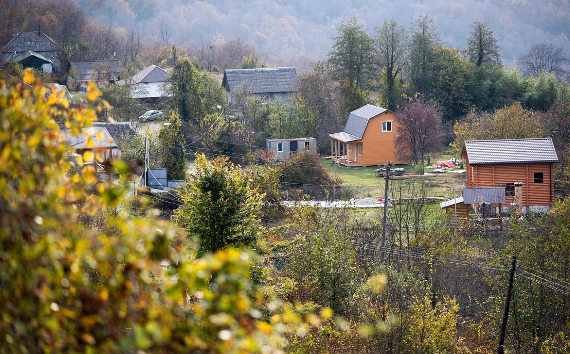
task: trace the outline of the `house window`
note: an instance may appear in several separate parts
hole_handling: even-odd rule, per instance
[[[349,153],[351,150],[351,146],[352,145],[348,144],[348,149]]]
[[[505,196],[508,197],[514,197],[515,193],[515,188],[514,183],[510,183],[506,184],[498,184],[498,187],[505,187]]]
[[[283,152],[283,144],[282,142],[278,142],[277,145],[277,152]]]
[[[358,144],[358,155],[361,156],[362,156],[362,144]]]
[[[309,151],[310,149],[310,144],[307,140],[305,143],[304,141],[304,149],[305,151]]]
[[[392,121],[383,121],[382,124],[382,132],[391,132],[392,130]]]
[[[534,183],[544,183],[544,174],[542,173],[534,173]]]

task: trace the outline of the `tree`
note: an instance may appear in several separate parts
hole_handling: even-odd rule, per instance
[[[562,78],[568,71],[562,66],[570,61],[568,59],[564,54],[563,48],[547,42],[543,42],[538,44],[533,45],[528,52],[528,53],[519,58],[523,71],[526,75],[535,77],[539,75],[541,71],[542,71],[548,74],[553,73],[555,74],[557,78]]]
[[[467,47],[466,51],[467,57],[470,63],[478,67],[485,65],[486,66],[501,66],[500,49],[498,45],[498,41],[493,32],[487,23],[475,21],[472,26],[472,30],[468,39],[467,40]]]
[[[186,180],[186,153],[184,135],[181,124],[181,121],[177,113],[173,112],[172,111],[168,122],[169,124],[161,128],[158,136],[160,145],[162,167],[167,168],[167,178],[173,180]]]
[[[73,170],[67,147],[62,143],[59,129],[51,114],[62,118],[76,136],[83,125],[91,125],[96,116],[91,109],[67,109],[69,102],[53,93],[44,98],[45,88],[27,70],[23,80],[27,85],[9,85],[0,79],[0,121],[11,130],[0,133],[0,287],[2,351],[8,353],[89,352],[93,353],[148,352],[254,353],[283,351],[287,333],[294,334],[302,320],[292,307],[276,299],[269,290],[261,292],[251,280],[251,264],[257,257],[251,252],[229,249],[194,260],[179,228],[169,222],[129,216],[126,206],[129,181],[124,162],[114,161],[113,166],[119,174],[119,181],[96,184],[97,178],[88,168],[80,173]],[[79,164],[98,158],[97,154],[86,152],[76,158]],[[93,85],[88,88],[88,97],[91,102],[99,95]]]
[[[416,164],[420,161],[422,166],[424,165],[424,157],[426,153],[437,151],[441,145],[441,118],[439,113],[434,104],[424,102],[423,100],[416,98],[408,103],[402,110],[395,112],[394,117],[395,122],[397,123],[395,145],[398,157],[404,160],[408,159],[412,161]]]
[[[249,184],[249,180],[242,172],[240,167],[232,164],[226,157],[218,157],[208,161],[204,155],[196,155],[195,161],[196,165],[195,179],[187,185],[180,193],[184,205],[175,212],[175,220],[187,230],[187,237],[199,243],[198,255],[202,255],[231,247],[255,246],[257,238],[261,230],[257,216],[262,198]]]
[[[197,127],[203,116],[203,107],[201,93],[202,93],[199,73],[195,66],[187,59],[183,59],[176,64],[171,75],[171,83],[169,90],[170,97],[168,106],[170,110],[176,111],[180,118],[184,123],[188,123],[191,129]]]
[[[543,136],[543,130],[539,115],[523,108],[520,102],[517,102],[512,105],[498,110],[492,114],[488,113],[471,113],[462,120],[455,123],[454,127],[455,139],[451,146],[455,156],[460,156],[464,145],[464,141],[469,140],[515,139],[532,138]]]
[[[409,71],[408,76],[410,80],[410,88],[412,93],[419,93],[426,96],[432,92],[433,69],[432,67],[434,50],[439,41],[439,37],[435,30],[432,18],[427,15],[423,15],[414,20],[414,27],[410,43],[409,54]]]
[[[334,40],[331,52],[329,55],[328,63],[333,78],[340,81],[342,86],[343,92],[347,105],[347,110],[351,111],[363,105],[365,101],[364,92],[369,86],[373,71],[373,40],[363,29],[361,25],[354,19],[344,21],[338,28],[338,35]]]
[[[384,21],[381,28],[376,29],[375,45],[379,68],[382,73],[382,95],[387,109],[394,110],[398,107],[399,97],[402,93],[400,81],[398,77],[405,65],[407,44],[407,37],[406,30],[395,21]]]

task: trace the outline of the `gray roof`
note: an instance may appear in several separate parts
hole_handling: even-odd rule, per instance
[[[347,142],[361,140],[363,136],[370,119],[379,115],[387,111],[387,109],[368,104],[351,112],[350,113],[343,132],[329,135],[330,137],[343,142]]]
[[[100,127],[105,128],[113,139],[116,144],[121,148],[125,144],[129,142],[136,133],[132,127],[131,122],[116,122],[112,123],[104,122],[94,122],[94,127]]]
[[[116,148],[118,147],[113,138],[107,129],[103,127],[97,127],[93,127],[83,128],[81,132],[78,136],[73,136],[70,129],[64,129],[61,131],[61,135],[64,142],[67,142],[69,148],[73,148],[77,150],[86,149],[109,148]],[[94,147],[87,147],[87,139],[90,138],[94,143]],[[103,139],[99,140],[96,135],[100,132],[104,133],[103,134]]]
[[[27,31],[18,34],[3,47],[0,51],[2,53],[15,53],[13,52],[21,53],[30,50],[36,52],[44,52],[59,51],[63,49],[49,37],[40,31]]]
[[[482,164],[528,163],[544,163],[542,162],[553,163],[558,162],[558,157],[551,138],[529,138],[527,139],[480,140],[465,141],[464,150],[466,152],[469,163],[473,165]]]
[[[482,204],[505,203],[506,201],[505,191],[505,187],[486,187],[482,188],[481,187],[477,188],[463,188],[463,204]]]
[[[102,60],[98,61],[70,62],[70,74],[75,80],[80,81],[98,80],[100,79],[98,75],[101,71],[110,73],[115,75],[120,74],[121,70],[122,70],[117,60]]]
[[[447,201],[441,202],[440,205],[441,208],[445,208],[454,205],[459,204],[464,202],[464,200],[463,196]]]
[[[166,81],[170,75],[167,71],[155,65],[150,65],[136,74],[126,81],[130,84],[145,83],[149,83],[162,82]]]
[[[238,86],[247,81],[253,90],[252,94],[277,93],[297,92],[298,86],[296,71],[295,67],[279,67],[277,68],[234,69],[226,69],[223,78],[222,84],[227,91],[231,93]]]
[[[53,64],[53,61],[35,52],[31,51],[26,51],[19,54],[13,58],[14,61],[19,62],[23,60],[32,56],[38,58],[43,61],[48,62]]]

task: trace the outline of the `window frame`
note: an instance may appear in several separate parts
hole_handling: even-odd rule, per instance
[[[535,183],[544,183],[544,173],[542,172],[534,172],[533,177],[534,184]]]
[[[386,120],[388,121],[382,121],[382,132],[392,132],[393,127],[392,122],[394,121],[390,120]]]
[[[283,152],[283,142],[277,142],[277,152]]]
[[[358,155],[361,156],[362,156],[362,143],[358,144]]]

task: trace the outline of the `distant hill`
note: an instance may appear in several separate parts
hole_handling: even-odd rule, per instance
[[[570,56],[570,4],[568,0],[461,0],[310,0],[290,0],[286,2],[274,0],[213,0],[205,1],[183,0],[73,0],[91,17],[101,24],[137,30],[143,40],[151,43],[164,41],[181,45],[218,44],[229,38],[239,37],[272,56],[282,65],[304,56],[316,60],[327,55],[340,22],[353,17],[362,22],[370,33],[385,20],[395,20],[400,24],[409,28],[414,18],[421,14],[428,14],[432,17],[444,44],[463,49],[473,21],[484,21],[490,25],[499,41],[504,62],[508,66],[516,66],[516,58],[527,52],[533,44],[547,41],[564,48],[566,56]]]

